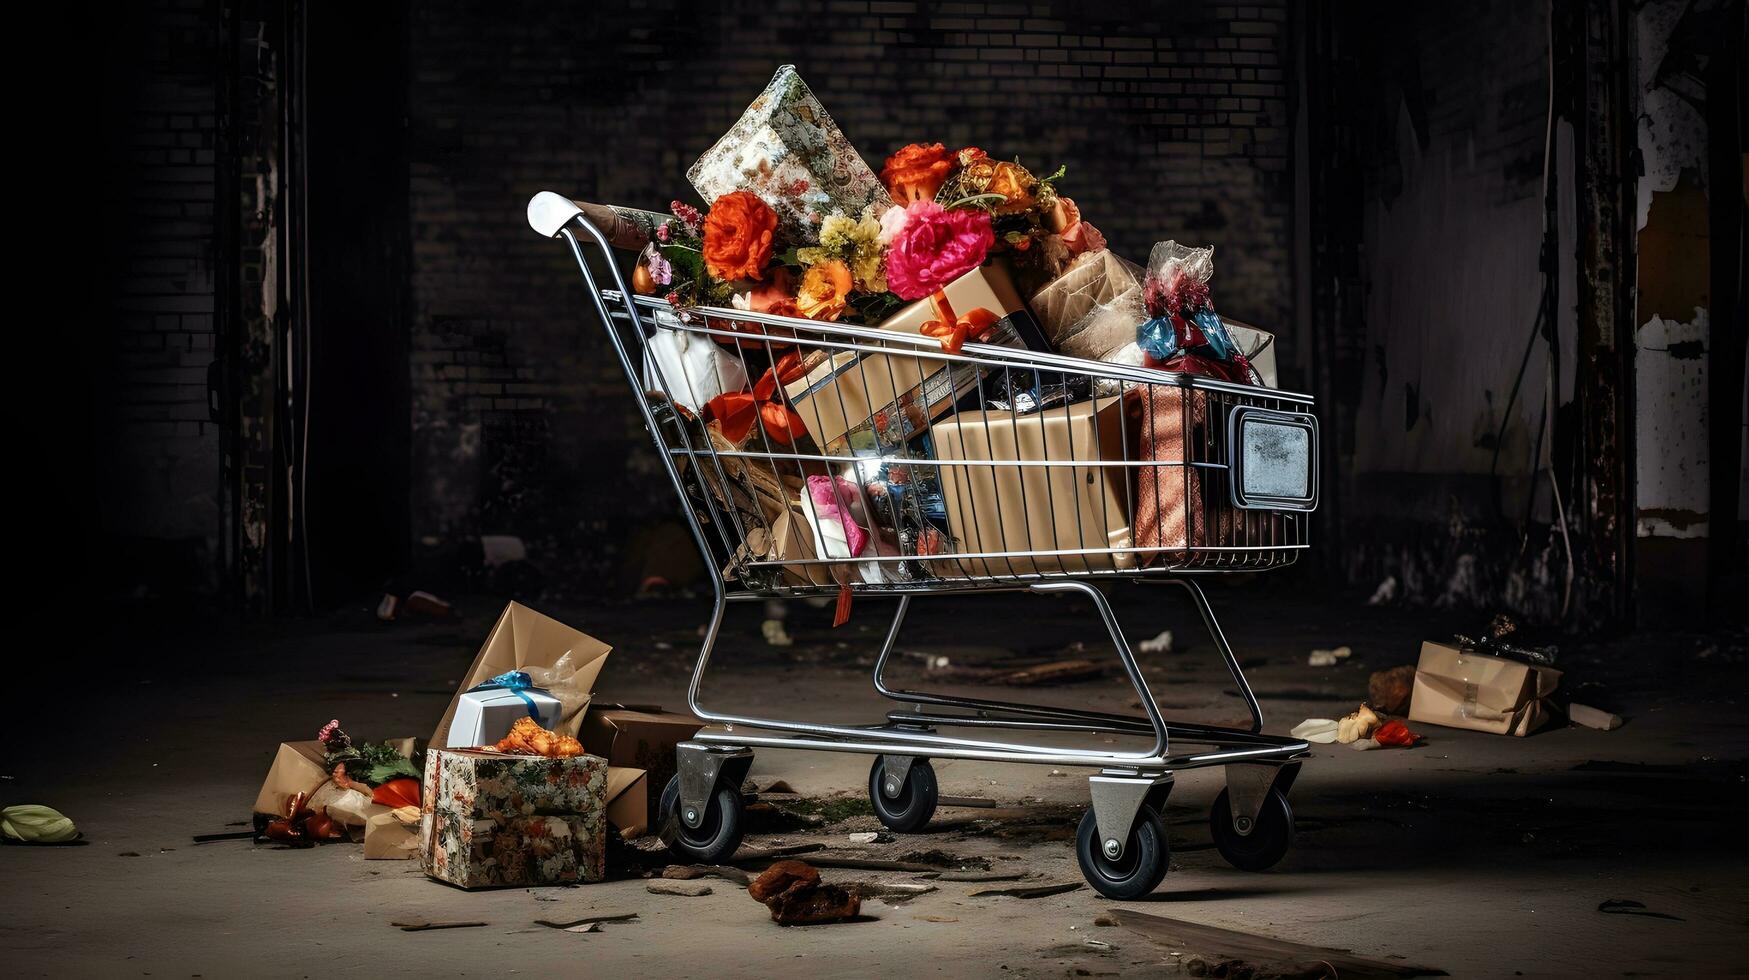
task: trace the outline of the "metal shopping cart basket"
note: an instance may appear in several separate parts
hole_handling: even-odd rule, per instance
[[[1161,812],[1177,771],[1222,765],[1227,782],[1209,814],[1214,842],[1227,862],[1260,871],[1283,857],[1294,831],[1286,794],[1309,747],[1303,740],[1263,734],[1260,708],[1197,580],[1202,575],[1285,567],[1308,545],[1308,521],[1317,499],[1317,425],[1307,395],[991,344],[969,343],[956,353],[919,334],[713,308],[678,312],[659,298],[633,295],[610,257],[603,287],[589,261],[593,249],[609,253],[608,211],[544,191],[529,202],[532,227],[569,245],[706,563],[714,568],[715,605],[688,689],[689,706],[708,727],[679,747],[678,768],[652,821],[682,858],[712,864],[728,857],[741,841],[742,781],[758,747],[872,754],[869,795],[880,821],[899,833],[923,829],[939,802],[932,757],[1091,768],[1091,806],[1080,823],[1076,853],[1087,880],[1107,897],[1134,898],[1157,888],[1170,863]],[[1097,609],[1140,704],[1139,716],[895,688],[885,675],[915,596],[1018,590],[1081,595]],[[729,602],[794,596],[888,597],[897,604],[873,671],[874,689],[898,705],[880,724],[828,724],[721,713],[700,703],[699,692]],[[1188,594],[1251,713],[1247,730],[1165,721],[1099,583],[1119,579],[1170,583]],[[724,391],[734,393],[747,431],[733,440],[699,420],[701,403]],[[990,738],[1004,730],[1032,740],[1124,735],[1149,743],[1145,749],[1089,749]]]

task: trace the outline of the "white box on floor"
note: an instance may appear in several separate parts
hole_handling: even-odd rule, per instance
[[[539,688],[489,688],[466,691],[460,695],[444,748],[491,746],[504,737],[519,718],[533,716],[543,728],[552,729],[558,724],[562,703]]]

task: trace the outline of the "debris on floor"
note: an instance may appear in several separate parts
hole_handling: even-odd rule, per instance
[[[786,648],[792,646],[794,642],[793,638],[787,631],[784,619],[765,619],[761,625],[761,633],[768,646],[779,648]]]
[[[890,834],[879,832],[855,832],[848,835],[849,842],[854,845],[867,845],[881,843],[889,843],[896,839]]]
[[[544,919],[534,919],[534,924],[549,928],[567,931],[579,931],[589,926],[588,931],[599,931],[601,924],[631,921],[640,918],[637,912],[585,916],[563,922]]]
[[[1531,649],[1496,643],[1485,645],[1461,636],[1453,643],[1424,641],[1418,662],[1408,716],[1411,721],[1521,737],[1537,730],[1552,716],[1553,708],[1549,703],[1563,672],[1517,656]],[[1538,655],[1552,661],[1552,652]]]
[[[1371,978],[1399,978],[1448,975],[1444,971],[1410,964],[1359,957],[1346,949],[1314,946],[1127,909],[1116,909],[1111,913],[1121,924],[1167,952],[1186,954],[1181,967],[1191,975]]]
[[[712,886],[696,880],[674,880],[660,878],[651,880],[646,883],[646,891],[652,894],[688,897],[702,897],[713,893]]]
[[[1625,723],[1621,716],[1592,707],[1572,702],[1567,709],[1569,721],[1575,724],[1603,731],[1610,731],[1621,727]]]
[[[772,920],[782,925],[819,924],[843,921],[858,916],[861,909],[861,896],[843,887],[821,883],[818,870],[799,860],[783,860],[772,865],[749,885],[748,892],[750,896],[768,907]]]
[[[669,865],[661,870],[658,877],[673,880],[692,880],[707,877],[715,877],[730,881],[745,888],[751,881],[751,877],[747,872],[740,869],[718,865]]]
[[[1085,886],[1083,881],[1044,884],[1008,886],[976,889],[968,893],[969,897],[1009,896],[1024,899],[1032,899],[1051,896],[1077,890]]]
[[[838,883],[865,899],[876,898],[892,901],[901,901],[937,891],[938,885],[922,882],[904,882],[870,880],[844,882]]]
[[[1604,901],[1597,906],[1597,911],[1606,914],[1630,915],[1684,922],[1688,920],[1683,918],[1665,913],[1651,911],[1644,903],[1636,900],[1613,899]]]
[[[1403,716],[1408,714],[1417,666],[1406,664],[1374,672],[1369,679],[1367,703],[1375,710],[1383,714]]]
[[[1290,736],[1311,742],[1323,744],[1333,743],[1337,740],[1338,723],[1335,719],[1319,718],[1309,718],[1290,729]]]
[[[1384,722],[1377,714],[1365,705],[1361,705],[1354,711],[1338,721],[1336,741],[1341,744],[1348,744],[1371,737],[1373,732]]]
[[[435,619],[451,619],[454,613],[450,603],[428,592],[422,591],[415,591],[406,596],[400,605],[399,612]]]
[[[1137,650],[1143,654],[1168,654],[1172,651],[1173,643],[1173,635],[1171,630],[1163,630],[1152,638],[1140,641],[1137,645]]]
[[[487,926],[488,922],[480,921],[439,921],[410,920],[391,922],[391,926],[408,932],[481,927]]]
[[[10,841],[35,844],[69,843],[81,836],[72,820],[53,808],[35,804],[19,804],[0,809],[0,837]]]
[[[1347,659],[1353,654],[1349,646],[1341,646],[1331,649],[1313,649],[1308,656],[1308,665],[1314,667],[1322,667],[1335,666],[1339,661]]]
[[[1389,604],[1396,599],[1399,587],[1399,583],[1395,576],[1388,576],[1380,582],[1372,596],[1367,601],[1368,606],[1379,606]]]

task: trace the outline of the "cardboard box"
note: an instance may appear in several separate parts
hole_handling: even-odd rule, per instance
[[[1411,721],[1522,737],[1538,729],[1551,715],[1545,700],[1555,691],[1562,672],[1553,668],[1528,665],[1501,657],[1464,650],[1455,645],[1428,641],[1423,644],[1413,685],[1409,715]]]
[[[925,347],[914,354],[895,344],[893,354],[837,353],[785,388],[787,400],[802,419],[811,439],[829,455],[850,455],[842,441],[849,432],[864,425],[879,412],[888,413],[906,431],[916,431],[951,408],[957,398],[970,392],[983,377],[975,366],[927,356]],[[993,262],[961,276],[943,289],[956,314],[963,315],[976,308],[987,308],[1000,316],[985,343],[1026,348],[1028,334],[1043,338],[1025,305],[1020,299],[1004,266]],[[882,330],[916,335],[936,315],[926,299],[904,307],[879,325]]]
[[[647,773],[645,790],[648,813],[657,813],[660,795],[676,771],[676,745],[693,737],[704,724],[692,715],[664,711],[613,707],[592,709],[585,720],[580,738],[588,751],[606,758],[611,765],[641,769]]]
[[[781,66],[765,89],[750,105],[735,125],[689,168],[686,176],[707,204],[732,191],[747,190],[761,198],[777,212],[782,236],[798,242],[835,209],[856,218],[869,206],[879,215],[894,203],[883,186],[792,66]]]
[[[1120,548],[1131,548],[1130,508],[1122,426],[1123,399],[1104,398],[1019,416],[1007,411],[963,412],[935,424],[932,431],[950,532],[959,553]],[[934,561],[940,567],[952,562],[968,575],[1027,575],[1045,572],[1136,567],[1134,553],[1103,553],[1022,558],[955,558],[952,553]],[[952,465],[956,463],[993,460],[1054,460],[1075,465],[1054,466],[996,465]]]
[[[430,749],[422,789],[420,845],[427,875],[466,888],[521,886],[601,880],[605,872],[606,791],[608,767],[605,759],[590,755],[551,759],[466,749]]]
[[[576,736],[594,684],[611,646],[513,601],[506,607],[459,686],[430,740],[430,747],[446,746],[462,693],[505,671],[523,670],[563,704],[554,732]],[[555,683],[544,676],[562,672],[563,684]]]
[[[817,557],[813,536],[805,515],[793,505],[767,526],[753,526],[748,528],[745,542],[737,550],[737,557],[743,560],[781,560],[797,562],[811,561]],[[836,583],[831,573],[834,566],[823,564],[788,564],[770,578],[781,580],[781,584],[800,586],[830,586]]]
[[[419,830],[421,822],[420,808],[409,806],[397,809],[380,807],[366,819],[364,831],[363,855],[366,860],[405,860],[419,857],[421,851]]]
[[[605,791],[607,822],[627,840],[643,836],[650,831],[652,806],[648,789],[649,782],[646,772],[642,769],[609,765],[607,772]]]
[[[253,812],[282,817],[291,797],[300,792],[312,795],[329,779],[330,774],[325,762],[325,751],[320,740],[281,743],[254,804]],[[410,758],[415,748],[415,738],[387,739],[387,744]]]
[[[558,699],[541,690],[490,689],[463,691],[458,700],[444,747],[472,747],[493,745],[506,735],[517,720],[524,717],[532,717],[544,728],[554,730],[559,723],[563,706]]]

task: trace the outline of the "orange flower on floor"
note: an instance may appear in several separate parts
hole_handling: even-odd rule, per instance
[[[880,178],[896,202],[902,205],[921,200],[931,200],[950,176],[954,167],[951,155],[941,143],[927,144],[914,143],[906,146],[886,159]]]
[[[848,295],[853,287],[853,275],[847,264],[841,260],[833,259],[810,266],[804,275],[796,299],[797,310],[804,316],[816,320],[835,321],[848,307]]]
[[[774,211],[754,194],[746,191],[735,191],[717,198],[703,222],[703,253],[705,265],[710,274],[726,282],[747,278],[761,281],[764,268],[771,259],[778,219]]]

